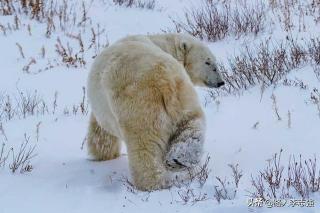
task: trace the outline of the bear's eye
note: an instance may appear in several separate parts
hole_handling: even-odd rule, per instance
[[[205,62],[206,65],[211,65],[211,63],[209,62]]]

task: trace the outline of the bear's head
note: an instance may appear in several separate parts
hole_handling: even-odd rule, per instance
[[[191,80],[195,85],[199,86],[203,86],[211,88],[217,88],[225,84],[217,67],[216,60],[214,56],[206,45],[194,38],[187,35],[179,34],[176,38],[175,44],[177,52],[177,56],[181,62],[184,66]]]

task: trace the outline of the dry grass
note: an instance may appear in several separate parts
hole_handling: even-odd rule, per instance
[[[257,85],[261,85],[264,89],[270,86],[275,85],[282,81],[287,81],[282,83],[287,85],[294,84],[295,86],[300,85],[301,89],[305,89],[306,85],[300,82],[299,83],[286,80],[286,76],[294,69],[300,68],[308,64],[314,64],[315,66],[314,70],[317,72],[319,66],[317,61],[318,59],[318,51],[319,49],[317,39],[311,39],[303,44],[299,44],[296,40],[291,39],[278,43],[271,43],[267,41],[261,43],[257,46],[253,47],[245,46],[241,54],[229,59],[229,64],[227,65],[220,64],[220,69],[227,84],[222,88],[218,90],[211,90],[210,92],[212,97],[216,97],[218,95],[235,94],[249,89]]]
[[[316,88],[314,88],[311,93],[310,96],[311,103],[312,103],[316,106],[318,113],[319,119],[320,117],[320,93],[318,89]]]
[[[0,121],[9,121],[15,118],[20,119],[24,119],[31,116],[50,115],[54,115],[60,113],[66,115],[87,115],[89,110],[88,105],[88,101],[86,95],[86,88],[82,86],[82,94],[81,98],[78,103],[74,104],[71,106],[58,107],[58,94],[56,91],[54,94],[54,98],[52,103],[46,100],[41,96],[39,95],[37,90],[31,92],[27,91],[25,92],[18,90],[18,94],[14,95],[4,94],[0,94]],[[0,132],[1,134],[1,127]]]
[[[35,153],[36,145],[31,145],[30,142],[30,137],[28,137],[25,133],[24,135],[24,139],[19,148],[20,149],[15,149],[12,147],[8,150],[6,149],[6,145],[7,144],[3,143],[0,150],[0,169],[2,166],[2,168],[6,167],[6,163],[8,163],[8,168],[12,171],[10,172],[14,173],[18,171],[21,173],[30,172],[33,170],[33,165],[32,167],[31,161],[37,154]]]
[[[80,1],[78,5],[73,2],[65,0],[60,1],[48,0],[22,0],[18,1],[12,0],[7,0],[0,3],[0,15],[9,15],[14,16],[14,20],[5,24],[0,24],[0,31],[4,36],[8,36],[12,31],[25,31],[31,36],[33,36],[33,25],[30,25],[27,18],[31,19],[34,23],[45,24],[46,26],[41,33],[51,40],[57,40],[53,47],[45,47],[45,43],[41,49],[41,54],[39,58],[38,53],[31,55],[24,53],[24,44],[16,42],[21,58],[26,62],[22,69],[25,73],[35,74],[52,69],[59,66],[64,66],[76,68],[82,68],[86,65],[87,61],[93,58],[105,47],[109,45],[108,39],[105,30],[98,24],[94,23],[88,15],[92,2]],[[53,58],[45,57],[46,52],[46,48],[55,48],[57,55]],[[139,1],[139,5],[146,7],[151,6],[151,3],[145,3]],[[38,29],[37,27],[37,34],[39,34]]]
[[[65,45],[64,46],[59,38],[57,40],[56,46],[55,44],[57,54],[60,56],[61,60],[61,62],[67,66],[68,67],[72,67],[77,68],[79,65],[79,67],[83,67],[86,63],[83,53],[84,52],[83,47],[83,43],[81,39],[81,36],[77,36],[79,37],[74,37],[79,40],[80,45],[80,49],[78,52],[74,53],[73,49],[68,43]]]
[[[268,164],[266,168],[260,171],[258,175],[252,177],[252,188],[248,191],[250,197],[259,198],[264,200],[268,199],[287,198],[295,198],[298,196],[304,199],[309,198],[311,194],[320,191],[320,171],[317,167],[317,159],[316,157],[304,160],[300,154],[297,160],[295,154],[291,156],[287,165],[283,165],[281,162],[281,155],[283,151],[282,150],[278,153],[274,154],[272,158],[268,162]]]
[[[156,1],[154,0],[113,0],[113,2],[116,6],[117,5],[130,8],[134,7],[135,8],[147,9],[152,10],[154,9],[156,5]]]
[[[178,191],[177,191],[179,199],[177,202],[184,205],[189,204],[193,205],[200,201],[204,201],[210,199],[215,199],[219,203],[223,200],[233,200],[237,193],[239,186],[240,179],[242,178],[243,174],[242,170],[240,170],[238,164],[228,164],[232,172],[232,176],[227,178],[222,179],[221,177],[216,176],[215,179],[214,192],[214,197],[209,197],[207,193],[202,190],[208,179],[211,171],[209,167],[210,156],[207,156],[203,164],[196,168],[192,173],[190,171],[190,180],[186,181],[182,181],[177,179],[174,186],[178,187]]]
[[[298,88],[302,90],[306,90],[308,89],[308,85],[306,83],[299,79],[293,79],[295,80],[289,79],[287,79],[287,78],[283,80],[282,85],[290,87],[293,87]]]
[[[185,188],[183,188],[178,190],[178,192],[177,192],[180,199],[175,202],[181,203],[184,205],[188,204],[190,203],[192,205],[196,204],[196,203],[201,201],[205,201],[209,199],[207,194],[197,190],[193,189],[189,187]]]
[[[18,170],[20,170],[20,173],[29,172],[31,172],[33,168],[34,167],[30,164],[30,160],[36,156],[36,154],[34,153],[36,146],[37,145],[30,145],[30,137],[28,137],[25,133],[24,138],[24,140],[20,146],[19,150],[16,152],[12,147],[11,150],[12,161],[9,165],[10,170],[11,168],[12,173],[14,173]]]
[[[3,143],[2,144],[0,151],[0,168],[5,167],[7,159],[8,159],[10,153],[9,152],[5,152],[5,145],[7,144]]]
[[[232,172],[232,178],[228,179],[230,178],[225,177],[223,180],[221,177],[216,176],[216,184],[214,187],[215,193],[214,197],[219,204],[222,200],[233,200],[236,196],[239,186],[240,179],[241,179],[243,175],[243,171],[239,169],[239,165],[229,164],[228,166],[231,168]]]
[[[253,5],[249,4],[245,1],[238,2],[236,6],[233,8],[231,1],[225,1],[221,4],[219,1],[205,0],[200,8],[193,8],[185,12],[184,17],[184,21],[176,20],[172,20],[175,26],[177,32],[186,32],[194,36],[210,41],[214,41],[223,39],[227,36],[233,35],[237,37],[251,33],[255,35],[264,30],[265,20],[265,5],[262,3]]]
[[[271,96],[271,97],[273,105],[273,109],[278,121],[281,121],[282,119],[280,115],[278,106],[276,97],[273,93]]]
[[[209,168],[209,163],[211,158],[208,154],[204,163],[202,165],[198,166],[197,171],[194,178],[197,180],[201,188],[202,187],[203,187],[206,182],[208,179],[209,175],[211,171]]]
[[[318,37],[319,38],[315,38],[311,39],[311,40],[308,45],[308,49],[309,55],[314,63],[317,65],[320,65],[320,38]]]
[[[269,0],[269,7],[272,11],[278,18],[278,22],[284,31],[289,32],[296,28],[300,32],[307,31],[305,21],[307,17],[312,17],[314,22],[317,24],[320,20],[320,2],[317,0],[306,0],[302,1],[290,0]]]
[[[14,117],[23,118],[27,118],[25,117],[43,114],[42,115],[47,113],[47,105],[45,101],[39,96],[37,91],[32,92],[26,92],[18,91],[18,95],[12,96],[5,94],[0,95],[0,120],[8,121],[13,119]]]
[[[3,123],[0,123],[0,135],[2,135],[5,141],[8,141],[8,139],[5,131],[3,125]]]
[[[276,26],[278,23],[284,32],[290,33],[297,29],[300,32],[307,32],[306,19],[312,17],[316,25],[320,20],[320,4],[318,0],[295,1],[287,0],[272,0],[263,2],[259,1],[235,1],[227,0],[223,1],[217,0],[202,0],[199,7],[195,6],[190,9],[185,11],[183,20],[175,19],[172,20],[175,26],[174,31],[181,32],[185,32],[205,40],[211,41],[215,41],[223,39],[228,36],[234,36],[237,38],[243,35],[251,34],[255,35],[267,29],[272,31],[274,29],[269,29],[268,26]],[[275,17],[274,20],[271,16]]]

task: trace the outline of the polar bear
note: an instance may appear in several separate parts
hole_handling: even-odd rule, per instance
[[[205,131],[205,118],[194,86],[217,87],[225,85],[218,70],[215,57],[205,45],[196,39],[188,35],[172,34],[140,35],[129,36],[120,40],[108,47],[95,59],[88,77],[88,96],[92,110],[88,133],[88,152],[97,160],[110,160],[118,157],[120,153],[120,141],[124,141],[126,145],[130,170],[135,186],[140,190],[149,191],[166,188],[172,185],[175,178],[180,175],[184,180],[187,168],[192,168],[199,163],[201,157]]]

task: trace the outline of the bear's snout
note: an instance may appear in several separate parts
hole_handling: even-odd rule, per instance
[[[224,81],[221,81],[217,83],[209,81],[205,82],[205,85],[210,88],[218,88],[226,84],[225,83]]]
[[[218,83],[217,82],[217,87],[221,87],[221,86],[225,85],[225,82],[223,81]]]

